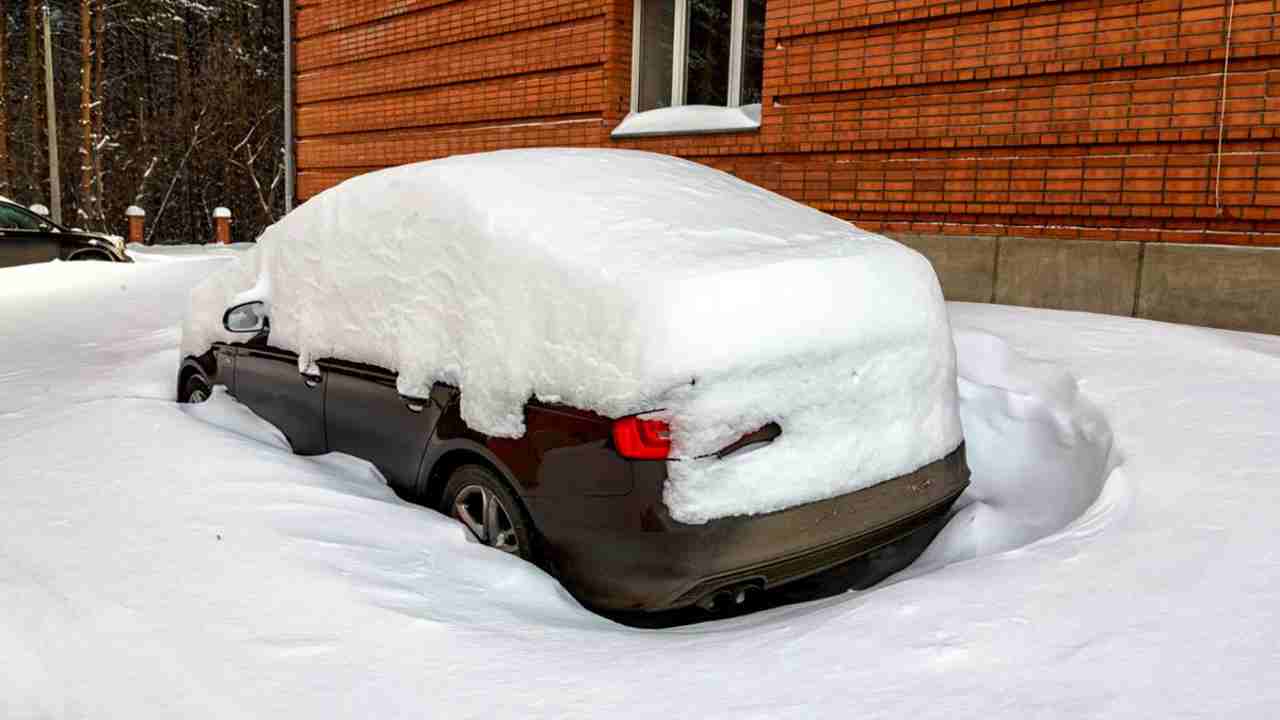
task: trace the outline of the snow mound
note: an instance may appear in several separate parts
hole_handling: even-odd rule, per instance
[[[718,171],[685,160],[635,151],[540,149],[452,157],[359,176],[315,197],[269,229],[239,263],[194,289],[183,333],[183,353],[202,354],[217,340],[234,340],[219,324],[226,307],[257,298],[270,304],[271,344],[297,352],[303,372],[328,356],[396,369],[401,394],[425,397],[434,381],[461,387],[463,419],[490,436],[517,437],[524,433],[523,406],[532,396],[616,417],[653,412],[671,422],[674,453],[665,499],[674,518],[686,522],[770,511],[867,487],[941,458],[961,442],[955,379],[955,352],[939,285],[928,261],[908,248]],[[720,459],[705,458],[772,420],[784,433],[769,447]]]
[[[956,329],[955,336],[959,357],[960,414],[965,434],[968,461],[973,473],[971,485],[957,503],[954,517],[913,568],[913,573],[953,562],[999,553],[1028,545],[1078,523],[1093,527],[1126,507],[1125,486],[1118,471],[1123,462],[1115,448],[1111,426],[1102,412],[1080,393],[1076,379],[1060,365],[1026,357],[992,334],[970,329]],[[1112,492],[1105,502],[1099,500],[1109,486]]]

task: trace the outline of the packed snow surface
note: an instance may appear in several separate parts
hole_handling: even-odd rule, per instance
[[[671,421],[674,456],[664,497],[672,516],[686,522],[771,511],[864,488],[938,460],[962,442],[956,401],[954,349],[942,296],[932,268],[922,256],[899,244],[710,168],[668,156],[630,151],[541,149],[458,156],[362,175],[315,197],[265,232],[254,251],[194,291],[181,345],[185,354],[201,354],[216,340],[234,340],[220,325],[226,308],[249,299],[269,302],[271,344],[298,352],[301,372],[327,356],[398,370],[400,393],[424,398],[435,381],[460,387],[463,420],[490,436],[515,437],[524,433],[523,406],[532,396],[616,417],[652,412]],[[772,421],[784,434],[764,449],[721,459],[707,457]]]
[[[625,629],[587,613],[535,567],[469,541],[460,524],[397,500],[370,465],[346,456],[294,457],[278,432],[221,392],[205,406],[174,405],[178,325],[188,289],[229,260],[188,257],[187,261],[132,264],[53,263],[0,270],[0,715],[4,718],[527,718],[961,718],[1272,718],[1279,706],[1280,554],[1274,545],[1280,502],[1280,339],[1097,315],[967,304],[949,305],[959,356],[961,410],[975,479],[954,519],[920,563],[877,589],[666,632]]]
[[[194,260],[205,260],[217,256],[233,257],[254,247],[254,243],[242,242],[224,245],[218,244],[188,244],[146,245],[138,243],[131,243],[126,246],[126,253],[136,262],[151,262],[189,259]]]

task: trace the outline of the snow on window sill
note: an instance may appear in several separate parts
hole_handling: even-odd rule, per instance
[[[689,105],[656,109],[628,115],[610,134],[614,138],[639,137],[661,135],[745,131],[757,130],[761,123],[761,104],[754,104],[738,107],[730,107],[699,105]]]

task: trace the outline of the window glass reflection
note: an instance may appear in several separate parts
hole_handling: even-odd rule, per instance
[[[728,87],[731,38],[732,0],[689,0],[690,15],[689,20],[685,104],[719,105],[728,105]]]
[[[644,0],[641,10],[639,80],[637,110],[642,111],[671,106],[673,41],[675,25],[675,0]]]

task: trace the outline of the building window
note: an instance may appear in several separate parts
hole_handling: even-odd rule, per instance
[[[636,0],[633,58],[632,113],[684,105],[735,107],[761,103],[765,9],[764,0]]]

